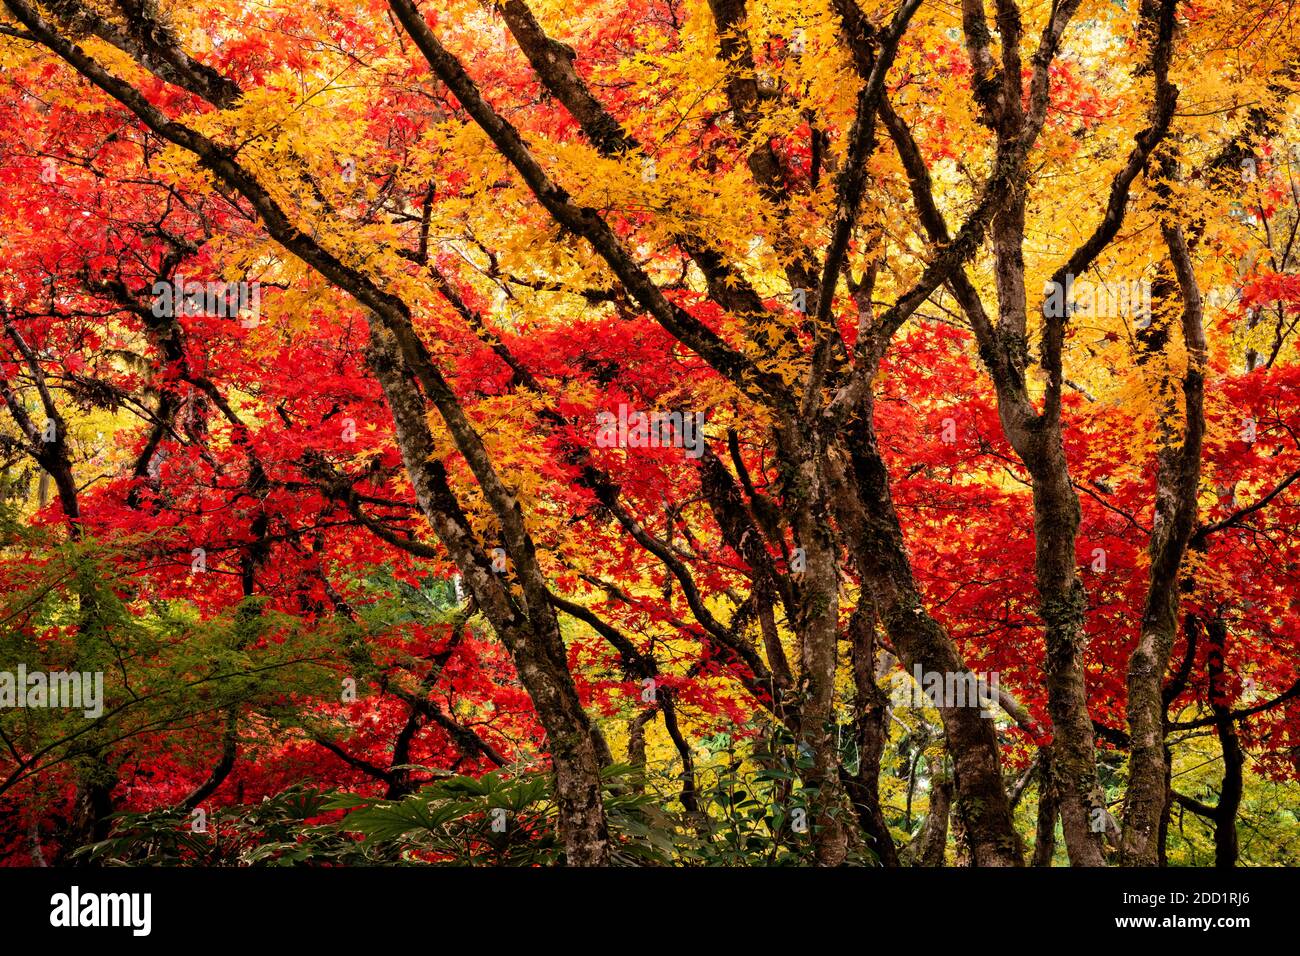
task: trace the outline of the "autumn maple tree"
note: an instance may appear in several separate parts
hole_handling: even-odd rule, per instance
[[[103,674],[101,711],[31,706],[0,709],[0,852],[9,863],[124,859],[341,861],[969,865],[1295,862],[1300,741],[1300,434],[1296,14],[1276,0],[960,0],[646,0],[236,3],[225,0],[5,0],[0,29],[0,397],[0,669]],[[979,693],[916,696],[929,677]]]

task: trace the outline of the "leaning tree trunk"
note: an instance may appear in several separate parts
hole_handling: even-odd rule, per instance
[[[853,547],[854,560],[873,599],[884,630],[905,669],[955,675],[968,672],[947,632],[928,613],[915,582],[890,488],[887,470],[878,449],[873,420],[873,401],[868,394],[859,413],[847,423],[841,438],[847,447],[847,463],[834,450],[823,458],[831,480],[837,512]],[[993,721],[981,715],[981,706],[955,706],[956,701],[942,701],[939,707],[948,751],[952,759],[956,803],[966,827],[975,866],[1022,866],[1022,845],[1013,824],[1010,804],[1003,786],[997,738]]]
[[[464,582],[511,654],[518,674],[533,703],[546,734],[552,758],[561,833],[569,865],[599,865],[609,863],[609,839],[601,795],[600,770],[603,755],[594,729],[581,705],[568,667],[563,642],[556,626],[541,633],[518,606],[515,599],[482,550],[447,481],[441,462],[435,458],[423,400],[398,352],[393,336],[376,323],[373,327],[368,357],[393,413],[399,447],[419,505],[460,570]]]

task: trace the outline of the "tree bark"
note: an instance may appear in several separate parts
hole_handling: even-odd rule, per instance
[[[1161,420],[1157,461],[1155,516],[1149,548],[1151,566],[1141,633],[1128,661],[1126,713],[1131,741],[1128,788],[1125,795],[1122,858],[1130,865],[1155,866],[1159,861],[1160,823],[1168,802],[1170,770],[1165,745],[1166,708],[1163,683],[1177,629],[1179,572],[1196,521],[1204,427],[1204,372],[1207,358],[1201,298],[1186,240],[1180,227],[1167,221],[1162,229],[1182,298],[1182,329],[1188,361],[1183,378],[1183,437],[1177,442],[1176,410],[1167,408]]]
[[[856,773],[846,776],[845,784],[858,815],[859,824],[867,838],[867,846],[884,867],[898,866],[897,851],[881,806],[879,790],[882,757],[888,738],[888,697],[879,685],[876,675],[875,613],[868,600],[860,600],[850,623],[851,663],[855,691],[854,704],[854,726],[857,748],[858,765]]]
[[[878,449],[873,420],[874,400],[868,395],[861,413],[848,422],[842,438],[849,449],[847,462],[834,453],[826,455],[824,463],[833,484],[835,507],[852,546],[855,562],[869,590],[893,650],[908,672],[919,666],[925,673],[960,674],[967,671],[949,636],[925,609],[912,572],[889,485],[888,474]],[[949,706],[955,702],[943,701],[939,707],[948,751],[952,758],[956,803],[966,825],[975,866],[1022,866],[1022,847],[1012,821],[1010,805],[1003,787],[997,738],[992,721],[981,716],[980,706]]]
[[[1036,816],[1036,836],[1031,866],[1037,867],[1051,867],[1055,850],[1056,840],[1055,835],[1056,823],[1059,816],[1059,804],[1056,798],[1054,782],[1051,766],[1052,752],[1050,747],[1045,747],[1040,752],[1040,764],[1038,772],[1038,804]]]
[[[368,357],[393,414],[398,443],[420,507],[461,571],[462,579],[511,654],[519,677],[533,702],[547,736],[554,766],[557,801],[567,861],[571,865],[601,865],[609,862],[609,839],[601,796],[600,773],[603,739],[599,739],[578,699],[558,626],[539,634],[499,576],[494,573],[446,479],[445,471],[434,455],[422,398],[400,355],[393,335],[377,323],[373,323]]]
[[[1217,617],[1206,625],[1208,640],[1207,672],[1211,706],[1215,721],[1215,729],[1223,753],[1224,767],[1219,799],[1215,808],[1215,830],[1216,868],[1231,868],[1236,866],[1239,853],[1239,845],[1236,818],[1243,794],[1243,773],[1245,760],[1231,712],[1231,699],[1227,683],[1226,662],[1227,624]]]

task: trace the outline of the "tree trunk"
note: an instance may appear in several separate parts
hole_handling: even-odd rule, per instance
[[[391,332],[373,322],[368,356],[394,417],[398,443],[420,507],[462,573],[463,580],[510,653],[520,679],[529,694],[548,739],[553,765],[561,834],[569,865],[601,865],[609,862],[609,840],[601,793],[600,769],[604,744],[583,710],[567,666],[566,652],[553,616],[538,615],[548,627],[540,633],[491,566],[450,487],[440,461],[435,460],[423,400],[400,355]]]
[[[1231,713],[1231,698],[1228,692],[1225,657],[1228,625],[1221,619],[1214,619],[1207,624],[1209,649],[1207,663],[1210,696],[1216,731],[1223,752],[1224,770],[1215,816],[1215,828],[1216,868],[1232,868],[1236,866],[1239,852],[1236,818],[1243,794],[1243,772],[1245,760]]]
[[[1162,230],[1182,299],[1182,332],[1188,355],[1183,381],[1185,425],[1181,443],[1177,441],[1177,410],[1172,401],[1166,404],[1159,423],[1161,447],[1157,456],[1155,513],[1150,544],[1151,568],[1140,637],[1128,663],[1126,713],[1131,741],[1128,789],[1125,798],[1122,855],[1128,865],[1154,866],[1159,858],[1160,822],[1167,806],[1170,770],[1165,747],[1166,710],[1163,684],[1176,632],[1179,597],[1177,584],[1182,562],[1196,520],[1204,426],[1203,400],[1206,353],[1201,299],[1187,242],[1180,227],[1165,222]],[[1173,177],[1172,160],[1163,172]]]
[[[854,705],[854,727],[857,746],[858,766],[856,774],[846,776],[846,787],[857,812],[860,826],[867,838],[867,846],[884,867],[898,866],[897,852],[880,804],[879,787],[882,757],[888,738],[888,697],[878,684],[876,674],[875,613],[868,600],[861,600],[850,623],[851,661],[855,692]]]
[[[1036,836],[1032,862],[1033,867],[1051,867],[1055,850],[1055,836],[1056,822],[1059,816],[1059,805],[1056,798],[1051,765],[1051,747],[1045,747],[1040,752],[1040,766],[1038,772],[1038,790],[1039,794],[1036,818]]]
[[[968,672],[946,631],[926,612],[910,566],[885,467],[878,450],[873,421],[874,400],[868,397],[861,412],[847,423],[842,437],[849,449],[849,468],[832,453],[824,460],[835,490],[834,500],[845,531],[852,544],[855,561],[876,606],[883,628],[905,669],[954,675]],[[1013,825],[1010,806],[1002,781],[998,744],[992,720],[981,716],[981,706],[950,706],[956,702],[943,701],[939,709],[944,728],[947,749],[952,758],[956,803],[966,825],[975,866],[1022,866],[1022,845]]]
[[[1072,866],[1104,866],[1102,844],[1104,829],[1095,824],[1104,820],[1104,798],[1097,776],[1092,722],[1087,705],[1087,691],[1084,667],[1086,597],[1076,573],[1075,539],[1080,519],[1080,506],[1070,480],[1058,433],[1047,458],[1047,467],[1034,474],[1036,573],[1047,648],[1046,675],[1049,713],[1053,724],[1052,761],[1053,787],[1059,807],[1063,834]]]
[[[945,854],[947,842],[949,818],[951,813],[953,786],[953,781],[945,776],[935,776],[931,781],[929,810],[919,839],[920,845],[914,858],[916,866],[929,867],[941,867],[945,865]]]

